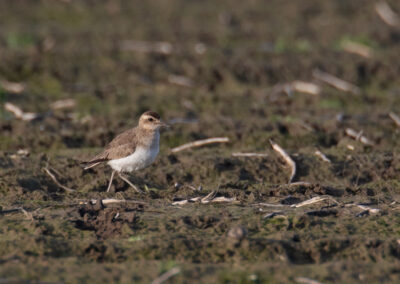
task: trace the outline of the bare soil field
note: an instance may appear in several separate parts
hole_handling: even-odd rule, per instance
[[[155,283],[400,283],[400,126],[395,121],[400,109],[400,1],[344,0],[199,1],[179,0],[164,1],[74,0],[55,1],[1,0],[0,9],[0,283]],[[158,112],[173,127],[161,133],[161,152],[153,166],[129,176],[145,193],[138,193],[116,178],[110,192],[106,192],[111,169],[103,166],[84,171],[79,162],[93,156],[117,134],[135,125],[140,114],[150,109]],[[230,141],[174,152],[170,150],[185,143],[213,137],[227,137]],[[296,164],[295,176],[285,158],[271,147],[270,140],[280,146]]]

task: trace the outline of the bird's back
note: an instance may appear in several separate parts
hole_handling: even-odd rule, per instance
[[[106,147],[102,152],[98,154],[90,160],[83,163],[86,164],[85,169],[91,168],[103,162],[111,160],[123,158],[130,155],[136,150],[137,144],[138,128],[136,127],[125,131],[115,137]]]

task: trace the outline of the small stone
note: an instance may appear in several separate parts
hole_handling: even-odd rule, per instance
[[[247,235],[247,229],[245,227],[241,226],[234,226],[236,227],[232,227],[228,232],[227,236],[232,239],[241,240],[243,240]]]

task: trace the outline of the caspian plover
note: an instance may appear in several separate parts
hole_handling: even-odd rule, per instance
[[[108,185],[107,192],[110,190],[115,173],[118,173],[119,177],[136,190],[140,192],[140,190],[125,177],[122,173],[128,173],[146,168],[153,163],[159,152],[159,143],[160,135],[159,131],[161,127],[168,127],[168,125],[160,120],[160,115],[152,111],[147,111],[140,116],[138,126],[120,134],[113,139],[104,150],[89,161],[82,163],[86,165],[85,170],[89,169],[105,162],[112,168],[112,174]]]

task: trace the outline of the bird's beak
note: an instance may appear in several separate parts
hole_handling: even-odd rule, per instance
[[[161,126],[160,127],[170,128],[171,126],[168,124],[161,121],[160,121],[157,123]]]

